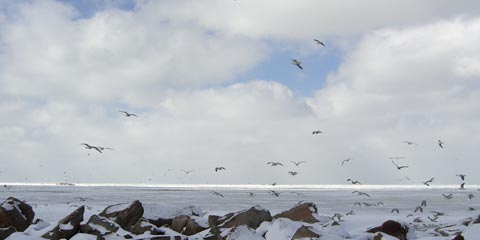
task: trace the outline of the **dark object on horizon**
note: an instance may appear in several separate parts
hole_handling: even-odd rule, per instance
[[[465,183],[461,183],[463,184],[460,184],[460,189],[464,190],[465,188],[464,189]]]
[[[292,60],[291,64],[295,65],[299,68],[303,70],[303,67],[301,65],[302,62],[299,61],[295,59],[292,59]]]
[[[122,110],[118,111],[124,113],[126,117],[132,117],[130,116],[139,117],[135,114],[126,112],[127,111],[120,111]]]

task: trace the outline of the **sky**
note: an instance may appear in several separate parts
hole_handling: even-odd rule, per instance
[[[353,0],[326,1],[310,0],[204,0],[114,1],[72,0],[0,1],[0,182],[60,182],[66,171],[69,181],[87,183],[222,184],[350,184],[345,180],[350,178],[366,184],[418,184],[434,177],[434,184],[461,184],[456,174],[466,174],[465,184],[480,184],[478,153],[480,136],[480,2],[435,0],[415,1],[370,0],[361,2]],[[84,148],[81,143],[113,148],[102,153]],[[293,58],[302,61],[303,71],[290,63]],[[394,156],[397,164],[410,166],[399,171],[391,161]],[[266,162],[281,162],[284,166],[269,167]],[[139,117],[126,117],[120,110],[134,113]],[[317,45],[313,39],[320,39],[326,46]],[[306,161],[297,167],[290,161]],[[402,141],[413,141],[419,145],[408,145]],[[221,165],[227,170],[214,172]],[[444,143],[444,148],[439,148],[438,139]],[[352,158],[342,166],[342,160]],[[311,134],[320,129],[321,134]]]

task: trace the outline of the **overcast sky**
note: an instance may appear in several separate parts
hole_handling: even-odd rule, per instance
[[[406,0],[402,1],[378,0],[361,1],[353,0],[322,1],[314,0],[196,0],[124,1],[66,0],[14,1],[0,0],[0,182],[60,182],[65,170],[71,182],[136,183],[285,184],[348,184],[347,177],[367,184],[418,184],[435,176],[435,184],[461,184],[459,173],[467,174],[466,184],[480,184],[478,150],[480,146],[480,1]],[[83,148],[82,143],[114,148],[101,153]],[[410,167],[397,171],[390,157],[406,157],[394,161]],[[303,71],[291,64],[291,59],[302,61]],[[125,117],[119,110],[135,113],[138,117]],[[268,161],[281,162],[285,166],[269,167]],[[325,47],[314,43],[314,38],[324,41]],[[214,167],[224,166],[226,171],[215,172]],[[290,161],[307,161],[299,166],[293,165]],[[406,144],[401,141],[414,141],[419,146]],[[440,139],[445,143],[443,149],[436,143]],[[297,171],[299,175],[289,176],[288,171]],[[322,130],[322,134],[312,135],[313,130]],[[353,158],[342,166],[341,161],[348,158]]]

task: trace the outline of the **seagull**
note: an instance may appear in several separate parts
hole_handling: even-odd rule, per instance
[[[223,167],[215,167],[215,172],[222,170],[227,170]]]
[[[397,165],[392,159],[392,162],[396,167],[399,171],[400,170],[403,168],[408,168],[408,166],[401,166]]]
[[[323,42],[317,39],[314,39],[315,42],[320,45],[325,46],[326,46]]]
[[[98,148],[102,151],[106,149],[109,150],[115,150],[115,149],[107,147],[105,147],[97,146],[97,148]]]
[[[213,191],[209,192],[215,195],[220,197],[224,197],[224,195],[222,195],[222,194],[215,191]]]
[[[299,61],[295,59],[292,59],[292,63],[291,61],[292,64],[297,66],[299,68],[303,70],[303,67],[301,65],[302,62]]]
[[[126,112],[127,111],[118,111],[124,113],[126,117],[132,117],[130,116],[139,117],[135,114]]]
[[[267,162],[267,165],[276,166],[280,165],[278,166],[284,166],[282,163],[278,162]]]
[[[358,181],[350,179],[347,179],[348,182],[349,180],[352,184],[356,185],[355,184],[361,185],[362,184]]]
[[[426,207],[427,205],[427,204],[426,200],[422,200],[421,204],[422,208],[423,206]]]
[[[427,186],[431,186],[428,184],[433,182],[435,178],[432,178],[424,182],[422,182],[422,183]]]
[[[81,143],[81,145],[84,145],[86,149],[94,149],[98,151],[100,153],[102,153],[102,150],[104,150],[99,148],[99,147],[87,144],[88,143]]]
[[[395,208],[391,210],[391,214],[392,213],[394,212],[399,213],[399,209]]]
[[[444,197],[447,199],[452,199],[453,195],[452,193],[448,194],[449,195],[442,194],[443,198]]]
[[[276,184],[278,183],[274,182],[270,185],[275,186],[276,186]]]
[[[290,161],[297,166],[298,166],[303,163],[306,163],[306,161],[294,162],[296,161]]]
[[[438,218],[438,216],[434,216],[433,218],[430,218],[430,216],[427,216],[428,219],[433,222],[436,222]]]
[[[443,142],[440,140],[438,140],[438,144],[440,148],[444,148],[444,142]]]
[[[462,181],[464,181],[466,176],[465,174],[457,174],[456,176],[460,177]]]
[[[341,164],[343,167],[344,163],[348,162],[353,158],[348,158],[344,160],[343,160]]]
[[[447,214],[443,212],[434,211],[430,211],[434,214],[435,217],[441,216],[445,216]]]
[[[414,211],[415,212],[419,211],[422,212],[423,212],[423,208],[421,206],[417,206]]]
[[[345,213],[346,216],[351,215],[355,215],[355,212],[352,210],[348,211],[350,212]]]
[[[319,130],[316,130],[312,132],[312,135],[314,135],[318,134],[323,133],[323,132]]]
[[[280,193],[276,192],[277,191],[270,190],[269,193],[277,197],[279,197]]]
[[[460,184],[460,189],[464,190],[465,188],[464,187],[465,183],[461,183],[463,184]]]
[[[468,197],[470,200],[474,198],[475,196],[474,195],[470,193],[468,196]]]
[[[294,176],[298,174],[298,172],[294,171],[289,171],[288,173],[292,176]]]
[[[249,192],[249,196],[252,197],[255,195],[251,192]]]
[[[363,195],[368,197],[372,197],[370,195],[364,192],[356,191],[351,192],[354,193],[358,193],[356,194],[360,196]]]
[[[405,143],[409,145],[414,145],[418,146],[418,144],[412,141],[402,141],[402,143]]]

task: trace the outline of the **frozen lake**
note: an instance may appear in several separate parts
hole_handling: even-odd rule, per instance
[[[470,186],[464,190],[458,189],[458,186],[355,186],[351,185],[341,186],[268,186],[264,185],[246,186],[170,185],[147,186],[93,185],[84,184],[73,186],[35,185],[9,185],[0,189],[0,200],[12,196],[21,199],[32,205],[37,217],[54,223],[69,213],[78,205],[85,205],[89,207],[86,213],[86,217],[99,212],[109,205],[140,200],[143,204],[147,204],[161,208],[181,208],[193,205],[210,214],[221,214],[242,210],[255,205],[259,205],[269,210],[274,214],[290,208],[300,201],[309,201],[316,204],[320,215],[330,216],[336,213],[344,214],[352,209],[356,214],[352,216],[346,216],[346,224],[362,228],[381,223],[385,220],[392,219],[404,220],[410,223],[414,217],[426,218],[433,215],[431,211],[437,211],[446,212],[446,216],[437,220],[448,222],[457,221],[480,213],[480,193],[477,186]],[[422,200],[426,200],[428,205],[422,213],[413,211],[420,204]],[[371,197],[361,196],[352,193],[352,191],[360,191],[368,193]],[[392,208],[399,208],[400,214],[391,213]],[[269,190],[273,190],[281,194],[276,198]],[[224,197],[215,196],[211,191],[220,192]],[[441,195],[452,193],[452,198],[448,199]],[[473,199],[468,198],[469,193],[475,195]],[[378,205],[367,207],[362,203]],[[356,206],[355,202],[360,202],[363,206]],[[406,216],[413,213],[413,217]]]

